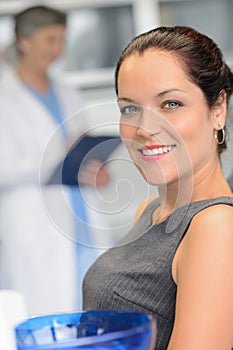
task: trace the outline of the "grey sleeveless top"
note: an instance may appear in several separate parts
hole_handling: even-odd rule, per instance
[[[157,332],[156,350],[165,350],[167,348],[173,327],[175,310],[176,290],[176,285],[172,278],[171,268],[174,255],[180,242],[184,236],[188,228],[193,217],[202,210],[208,207],[219,204],[224,204],[233,206],[233,198],[229,197],[218,197],[218,198],[194,202],[183,206],[174,211],[167,219],[157,225],[152,225],[152,213],[159,205],[158,200],[152,202],[148,205],[139,219],[129,233],[130,239],[128,243],[110,249],[96,260],[96,261],[89,269],[85,277],[83,285],[83,309],[106,309],[129,310],[152,314],[157,321],[158,334]],[[135,235],[135,239],[131,238]]]

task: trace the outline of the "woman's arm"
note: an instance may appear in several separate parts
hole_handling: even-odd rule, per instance
[[[217,205],[206,209],[196,215],[191,224],[186,235],[177,251],[175,259],[175,265],[173,270],[175,279],[177,283],[177,291],[176,310],[174,327],[168,348],[168,350],[231,350],[233,347],[233,208],[226,205]]]

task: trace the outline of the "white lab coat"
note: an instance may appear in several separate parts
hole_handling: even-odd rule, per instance
[[[64,138],[50,114],[25,88],[12,70],[8,66],[0,70],[0,205],[0,288],[5,288],[15,289],[22,293],[25,298],[28,314],[38,314],[73,310],[80,307],[76,290],[81,290],[77,280],[78,266],[73,220],[68,187],[59,185],[47,186],[42,185],[48,180],[59,161],[63,159],[66,149]],[[79,111],[82,104],[78,92],[72,90],[57,83],[55,87],[58,96],[65,116],[70,117],[75,113]],[[80,118],[70,118],[66,126],[70,133],[79,131],[85,126]],[[90,249],[83,247],[84,253],[90,254]],[[95,240],[91,243],[95,247]],[[89,214],[90,221],[93,216]]]

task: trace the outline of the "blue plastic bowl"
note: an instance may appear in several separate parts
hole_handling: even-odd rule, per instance
[[[109,311],[111,310],[99,311],[87,311],[65,314],[57,314],[45,316],[33,317],[18,325],[15,330],[18,350],[48,350],[61,349],[66,350],[83,349],[87,350],[97,349],[142,350],[151,350],[155,348],[156,332],[156,322],[151,316],[141,313],[121,311]]]

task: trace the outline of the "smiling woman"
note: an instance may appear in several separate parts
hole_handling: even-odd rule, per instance
[[[124,62],[119,71],[118,98],[123,112],[121,116],[121,135],[127,145],[130,155],[139,168],[143,169],[147,181],[151,184],[158,185],[165,182],[167,184],[177,179],[181,180],[187,173],[193,172],[194,177],[199,176],[199,170],[206,164],[208,159],[214,158],[217,144],[212,136],[214,127],[218,128],[218,124],[224,125],[225,117],[223,113],[220,115],[221,110],[224,106],[224,96],[222,100],[223,104],[216,110],[216,117],[211,115],[204,95],[201,89],[189,79],[179,62],[173,54],[167,52],[155,50],[147,50],[142,55],[136,54],[128,57]],[[154,155],[145,153],[144,148],[154,150]],[[158,153],[158,149],[167,150],[167,147],[171,152]],[[129,101],[136,101],[135,105],[124,102]],[[157,160],[162,160],[158,164]]]
[[[102,255],[86,274],[83,287],[84,309],[122,309],[142,311],[152,314],[157,320],[158,328],[156,350],[230,350],[233,346],[233,260],[232,256],[233,244],[233,199],[231,190],[222,172],[220,161],[220,154],[225,147],[225,126],[228,103],[233,91],[233,75],[226,64],[218,47],[211,39],[190,27],[160,27],[136,37],[121,54],[116,68],[115,83],[121,115],[120,127],[121,135],[135,164],[147,182],[158,187],[159,198],[149,201],[141,215],[130,232],[119,245]]]

